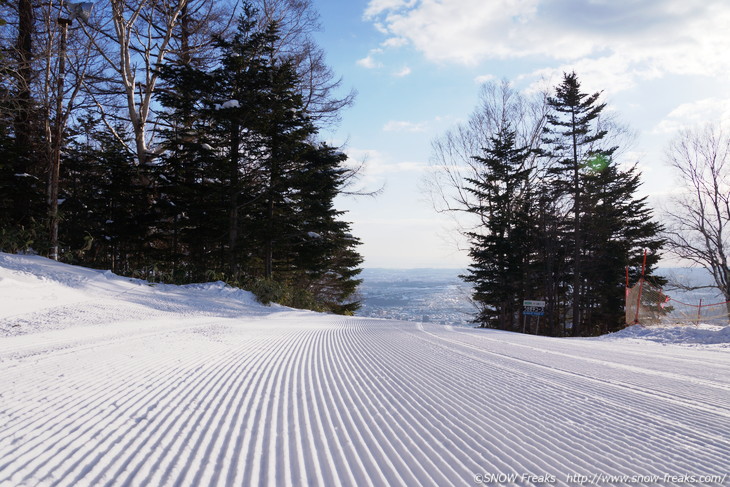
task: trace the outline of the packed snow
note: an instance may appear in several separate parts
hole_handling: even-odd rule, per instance
[[[730,485],[730,334],[727,328],[644,329],[635,327],[599,339],[559,339],[425,323],[327,315],[258,304],[250,294],[218,283],[183,286],[155,285],[101,271],[70,266],[35,256],[0,255],[0,486],[304,486],[633,485]]]
[[[646,326],[636,325],[628,327],[619,332],[600,337],[605,340],[613,340],[617,339],[624,340],[635,339],[667,344],[704,345],[715,345],[726,348],[730,347],[730,326],[722,326],[702,323],[697,325],[690,324],[686,326]]]
[[[240,108],[240,102],[237,100],[229,100],[221,104],[214,104],[214,109],[217,110],[233,108]]]

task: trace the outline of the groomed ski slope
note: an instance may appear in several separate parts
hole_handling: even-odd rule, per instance
[[[687,346],[618,337],[603,339],[556,339],[447,326],[324,315],[256,304],[248,294],[216,283],[196,286],[154,286],[99,271],[68,266],[37,257],[0,255],[0,486],[261,486],[686,485],[730,485],[730,350],[727,343]]]

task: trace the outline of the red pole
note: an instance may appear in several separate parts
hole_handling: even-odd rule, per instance
[[[626,266],[626,276],[625,297],[625,304],[626,312],[628,315],[629,305],[629,291],[630,293],[629,284],[629,266]],[[626,322],[626,317],[624,319]],[[625,324],[628,325],[628,323]]]
[[[634,324],[639,324],[639,314],[641,303],[641,298],[642,296],[644,279],[646,263],[647,252],[645,249],[644,253],[641,276],[639,283],[639,291],[637,299],[637,305]]]

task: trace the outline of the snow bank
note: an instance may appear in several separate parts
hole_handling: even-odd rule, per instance
[[[281,309],[261,305],[250,292],[234,288],[220,282],[180,286],[161,284],[152,284],[142,280],[118,276],[110,272],[65,264],[38,256],[0,253],[0,336],[112,323],[132,319],[138,321],[177,316],[203,316],[232,317],[268,314]]]
[[[705,324],[698,325],[670,326],[648,326],[636,325],[628,327],[623,330],[598,338],[602,340],[642,340],[665,344],[702,345],[712,345],[730,348],[730,326],[721,326]]]

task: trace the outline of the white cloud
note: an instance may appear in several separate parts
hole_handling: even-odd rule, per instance
[[[427,127],[427,122],[419,122],[417,123],[405,121],[389,121],[384,125],[383,130],[387,132],[409,132],[413,133],[418,132],[425,132]]]
[[[408,40],[402,37],[392,37],[387,39],[380,44],[385,48],[396,48],[404,46],[408,44]]]
[[[406,66],[400,70],[394,73],[393,72],[394,76],[399,77],[404,77],[409,75],[412,71],[410,67]]]
[[[485,75],[481,75],[476,77],[474,80],[475,83],[480,85],[487,82],[492,81],[496,79],[496,76],[495,76],[491,74],[487,74]]]
[[[654,130],[654,133],[663,134],[670,134],[680,130],[699,126],[709,123],[718,122],[727,127],[730,127],[730,99],[708,98],[692,102],[681,104],[669,113],[657,126]]]
[[[427,163],[415,161],[401,161],[394,163],[390,164],[384,172],[387,173],[422,173],[430,170],[430,166]]]
[[[383,52],[379,49],[372,49],[369,53],[365,58],[359,59],[356,64],[367,69],[374,69],[383,67],[382,63],[381,63],[374,58],[374,55]]]
[[[571,63],[562,64],[555,67],[543,68],[518,78],[535,80],[527,90],[529,92],[539,91],[562,82],[563,73],[575,71],[579,76],[582,89],[586,92],[604,91],[608,95],[632,88],[640,81],[652,79],[661,75],[651,67],[644,67],[638,62],[634,63],[629,57],[615,54],[598,58],[583,58]]]
[[[405,8],[412,7],[416,2],[416,0],[371,0],[368,5],[365,11],[364,16],[365,19],[371,19],[384,12],[398,10]]]
[[[725,0],[641,0],[465,0],[435,1],[371,0],[365,12],[365,18],[377,24],[391,38],[404,39],[428,59],[435,62],[474,65],[490,59],[541,57],[569,66],[580,66],[597,74],[608,74],[618,83],[617,89],[631,87],[637,80],[662,76],[667,73],[712,76],[730,76],[730,36],[726,33],[730,21],[730,3]]]
[[[423,173],[430,170],[430,166],[427,162],[413,161],[396,161],[389,155],[378,150],[350,148],[346,152],[348,156],[349,163],[353,168],[363,164],[363,168],[361,176],[363,183],[376,186],[383,184],[387,176],[400,174],[415,173]]]

